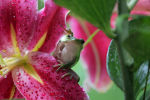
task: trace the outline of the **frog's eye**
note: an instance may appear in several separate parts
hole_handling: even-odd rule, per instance
[[[71,39],[69,38],[73,37],[71,35],[67,35],[67,38]]]
[[[75,39],[72,34],[70,34],[63,36],[61,39],[61,41],[64,41],[75,40]]]
[[[70,40],[71,36],[67,35],[66,35],[62,37],[61,40],[62,41],[66,41]]]

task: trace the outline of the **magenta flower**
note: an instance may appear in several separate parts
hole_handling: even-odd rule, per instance
[[[59,7],[54,4],[53,0],[45,0],[45,7],[39,11],[37,9],[37,5],[38,0],[0,0],[0,59],[0,99],[23,98],[30,100],[87,100],[88,98],[84,92],[75,79],[70,80],[69,76],[64,77],[66,78],[61,78],[62,75],[66,73],[66,71],[62,71],[56,72],[56,68],[51,67],[57,64],[56,59],[52,56],[49,55],[55,47],[56,43],[62,34],[64,30],[62,27],[65,27],[65,16],[68,11],[63,8]]]
[[[107,73],[106,66],[106,57],[108,48],[111,40],[101,31],[99,31],[89,44],[84,48],[82,54],[81,53],[81,58],[82,58],[85,65],[88,70],[89,76],[88,80],[89,80],[95,88],[96,89],[101,92],[105,92],[111,85],[111,81]],[[83,21],[78,21],[78,20],[74,18],[70,18],[69,22],[71,26],[71,28],[77,38],[82,38],[86,41],[91,34],[97,30],[97,28],[87,22]]]
[[[150,6],[150,0],[139,0],[133,10],[133,11],[144,12],[148,14],[150,14],[150,9],[149,4]]]

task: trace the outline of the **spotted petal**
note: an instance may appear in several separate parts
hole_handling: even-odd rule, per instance
[[[38,0],[14,0],[12,6],[13,4],[12,10],[13,8],[12,16],[13,14],[13,26],[15,30],[17,44],[19,48],[22,53],[26,53],[27,50],[30,50],[35,49],[32,51],[37,51],[41,46],[41,49],[39,50],[49,52],[54,48],[56,43],[62,34],[65,27],[65,15],[67,12],[68,11],[58,6],[52,1],[54,0],[45,0],[45,5],[43,9],[39,11],[38,12],[37,5]],[[42,37],[42,42],[39,44],[37,44],[41,39]]]
[[[100,30],[93,39],[83,50],[81,57],[83,60],[84,61],[89,73],[89,76],[90,80],[96,88],[98,90],[102,92],[106,91],[110,85],[111,80],[110,79],[107,73],[106,66],[106,56],[108,48],[110,41],[110,39],[106,37],[104,33],[101,31]],[[98,29],[87,22],[81,21],[80,22],[73,18],[70,19],[71,28],[73,32],[77,38],[82,38],[86,41],[89,36],[95,31]]]
[[[41,48],[38,50],[44,52],[51,53],[54,48],[55,48],[56,44],[58,41],[58,40],[63,34],[65,27],[65,15],[67,14],[67,10],[63,8],[58,8],[56,14],[55,12],[55,16],[53,16],[53,18],[51,22],[49,27],[48,28],[47,36],[45,41]]]
[[[0,0],[0,53],[4,55],[5,51],[6,52],[9,54],[13,52],[12,47],[11,39],[10,28],[11,16],[10,18],[11,10],[10,11],[11,4],[11,0]]]
[[[36,34],[35,34],[31,44],[29,45],[28,49],[30,50],[34,48],[33,52],[34,51],[36,50],[34,49],[40,49],[40,51],[42,51],[50,53],[54,48],[56,44],[56,43],[60,37],[60,36],[64,34],[63,33],[65,26],[65,16],[67,12],[67,10],[63,8],[57,6],[53,1],[54,0],[45,0],[45,7],[41,10],[38,12],[38,25],[37,29]],[[45,41],[44,39],[43,44],[42,48],[40,45],[38,48],[36,44],[37,44],[41,37],[45,35],[46,33]],[[36,46],[37,48],[35,48],[35,44]]]
[[[1,90],[0,95],[0,100],[5,99],[10,97],[10,95],[13,85],[13,83],[12,78],[10,73],[7,77],[8,78],[0,77],[0,92]]]
[[[24,98],[18,89],[15,87],[15,92],[13,98],[19,99],[23,99]]]
[[[0,100],[12,98],[23,98],[19,91],[15,88],[11,75],[11,73],[10,73],[5,77],[0,77],[0,92],[1,90],[0,95]]]
[[[16,86],[26,99],[31,100],[31,99],[36,100],[42,100],[40,99],[47,100],[88,100],[87,96],[80,86],[78,85],[77,81],[73,79],[71,81],[69,76],[64,77],[66,78],[61,78],[61,77],[65,72],[66,71],[62,71],[56,72],[56,68],[53,68],[54,65],[57,64],[55,59],[51,56],[48,55],[50,54],[35,52],[37,53],[30,53],[28,57],[29,57],[29,62],[34,68],[37,72],[41,78],[43,80],[44,84],[41,84],[24,71],[24,69],[22,68],[14,69],[12,73],[13,79]]]
[[[24,52],[26,48],[29,44],[30,43],[33,36],[36,30],[37,26],[37,10],[38,12],[37,7],[38,7],[37,0],[13,0],[12,6],[13,12],[12,11],[13,20],[13,24],[15,31],[17,42],[17,44],[21,51]]]

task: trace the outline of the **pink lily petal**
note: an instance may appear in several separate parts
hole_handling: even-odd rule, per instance
[[[114,12],[111,17],[111,23],[110,24],[113,29],[115,29],[116,19],[118,15],[116,12]]]
[[[24,98],[18,89],[16,87],[15,92],[13,98],[20,99],[24,99]]]
[[[29,44],[31,42],[31,38],[32,39],[37,27],[37,21],[36,23],[37,17],[37,4],[38,6],[37,1],[39,0],[13,0],[13,7],[14,13],[13,11],[14,20],[14,24],[13,22],[16,32],[16,38],[18,42],[18,45],[21,51],[24,52],[26,48]]]
[[[10,20],[11,22],[10,13],[12,11],[9,10],[11,6],[10,3],[11,5],[11,1],[9,0],[0,0],[0,52],[4,51],[5,52],[10,52],[8,53],[14,52],[12,50],[12,46],[10,45],[12,45],[11,41],[10,28]]]
[[[150,13],[150,6],[149,8],[150,4],[150,0],[138,0],[137,4],[136,5],[133,10],[136,11],[149,11]]]
[[[48,54],[44,53],[36,52],[34,53],[30,53],[29,56],[29,60],[32,65],[40,76],[44,83],[43,85],[38,82],[35,80],[24,71],[23,68],[14,69],[12,73],[13,79],[16,86],[24,96],[27,100],[88,100],[87,96],[86,95],[78,84],[76,80],[72,79],[73,80],[68,79],[71,77],[67,76],[62,79],[61,76],[66,72],[62,70],[58,72],[56,72],[56,68],[53,68],[53,65],[57,64],[55,58],[54,58]]]
[[[16,4],[13,6],[14,10],[14,16],[15,16],[14,20],[14,24],[16,31],[16,36],[18,43],[19,49],[20,47],[21,52],[26,52],[28,48],[28,50],[32,50],[37,43],[44,34],[45,33],[47,32],[47,36],[43,46],[41,47],[40,51],[50,52],[52,51],[56,44],[56,43],[62,34],[64,30],[65,26],[65,15],[67,12],[67,10],[58,6],[54,4],[53,0],[46,0],[45,3],[45,7],[40,11],[37,10],[37,1],[39,0],[14,0],[14,4]]]
[[[37,27],[36,34],[35,34],[33,39],[31,43],[28,48],[29,50],[33,49],[35,45],[36,45],[38,41],[43,35],[46,31],[48,31],[49,26],[50,28],[50,23],[53,19],[53,17],[54,17],[57,12],[58,14],[57,10],[60,8],[52,1],[54,0],[45,0],[44,4],[45,2],[45,7],[38,12],[38,18],[37,22],[38,26]]]
[[[67,10],[63,8],[58,8],[56,14],[55,12],[55,16],[53,16],[53,20],[51,21],[50,26],[48,29],[48,31],[46,39],[43,45],[40,49],[39,51],[50,53],[52,52],[52,51],[55,47],[58,40],[63,34],[65,27],[65,15],[67,14]]]
[[[150,4],[150,0],[138,0],[138,1],[134,8],[131,12],[131,14],[144,15],[150,15],[150,6],[149,8]]]
[[[11,92],[14,85],[11,74],[10,72],[6,77],[1,77],[0,75],[0,92],[1,90],[0,95],[0,100],[7,99],[11,98],[10,97]],[[15,93],[13,97],[14,98],[23,98],[23,97],[17,89],[15,89]]]
[[[108,48],[110,41],[110,39],[106,37],[104,33],[101,30],[85,48],[84,48],[82,53],[81,56],[85,63],[87,68],[88,68],[89,76],[91,81],[98,90],[102,92],[106,91],[110,85],[111,80],[110,79],[107,73],[106,66],[106,57]],[[77,38],[83,38],[85,40],[95,31],[96,31],[97,28],[86,22],[84,24],[86,28],[87,29],[83,29],[83,28],[79,22],[76,19],[72,18],[70,20],[71,28],[73,32]]]
[[[14,84],[10,73],[9,75],[8,73],[7,78],[1,77],[0,75],[0,100],[7,99],[11,96],[10,95],[12,88]]]

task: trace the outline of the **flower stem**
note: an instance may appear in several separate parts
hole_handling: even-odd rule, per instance
[[[97,30],[93,32],[91,36],[89,37],[88,38],[84,44],[83,48],[84,47],[90,42],[91,42],[91,41],[100,30],[98,28]]]
[[[128,18],[126,19],[124,19],[122,24],[121,26],[123,27],[121,31],[116,30],[117,35],[118,35],[116,39],[115,40],[117,47],[119,55],[121,67],[122,76],[123,80],[123,87],[124,85],[123,89],[124,89],[125,100],[135,100],[134,92],[133,87],[133,74],[130,70],[128,65],[126,64],[125,60],[125,56],[124,49],[122,45],[123,42],[122,37],[126,35],[124,34],[128,35]],[[126,0],[118,0],[118,15],[120,16],[125,14],[129,14],[128,9],[126,2]]]
[[[123,84],[124,88],[123,87],[124,92],[125,100],[135,100],[134,96],[133,83],[133,73],[130,71],[129,66],[126,65],[125,62],[123,51],[123,49],[120,42],[116,39],[115,43],[116,41],[116,43],[119,55],[119,56],[121,67],[122,76],[123,80]]]

